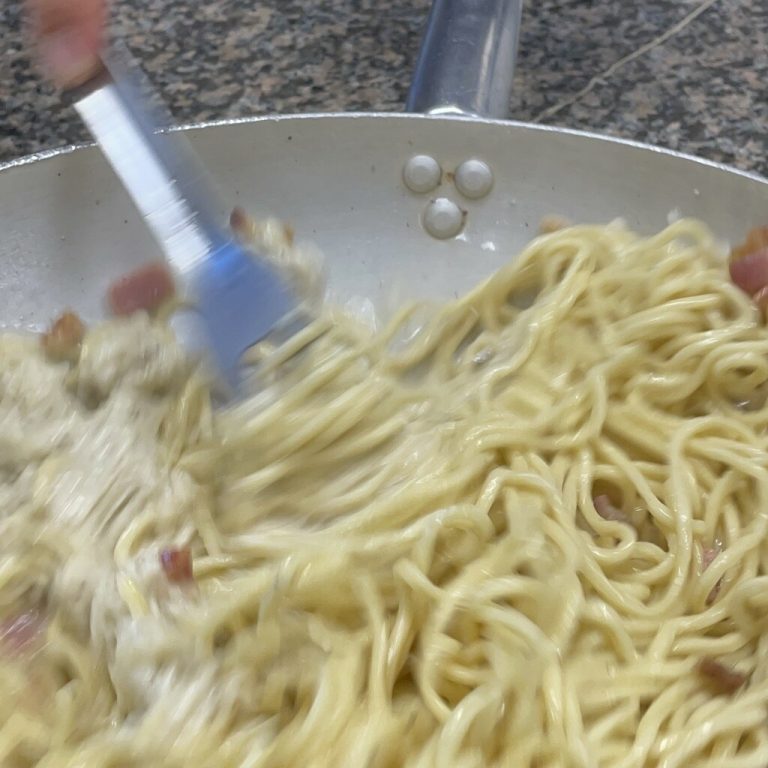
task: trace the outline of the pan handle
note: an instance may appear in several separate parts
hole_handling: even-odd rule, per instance
[[[522,0],[433,0],[414,76],[406,104],[406,111],[431,114],[447,114],[503,118],[507,117],[517,48],[522,6]]]

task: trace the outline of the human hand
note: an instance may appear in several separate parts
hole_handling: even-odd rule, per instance
[[[106,15],[106,0],[26,0],[31,23],[32,32],[40,63],[47,77],[60,87],[72,87],[80,84],[98,69],[99,63],[98,57],[104,43]]]

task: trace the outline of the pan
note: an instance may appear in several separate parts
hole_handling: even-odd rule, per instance
[[[314,242],[325,256],[331,299],[341,301],[363,296],[378,304],[414,298],[445,299],[463,292],[511,258],[535,234],[541,217],[554,213],[574,221],[604,223],[619,217],[642,234],[658,230],[674,215],[700,217],[722,238],[733,239],[764,221],[768,203],[768,182],[760,177],[673,152],[598,135],[506,120],[521,10],[520,0],[436,0],[431,10],[405,114],[314,114],[245,119],[182,127],[221,186],[224,199],[257,215],[277,215],[292,224],[299,238]],[[38,331],[63,307],[75,308],[89,322],[104,315],[103,297],[108,284],[129,268],[159,257],[154,244],[99,151],[92,147],[70,147],[12,161],[0,169],[0,249],[4,266],[0,280],[0,324]]]

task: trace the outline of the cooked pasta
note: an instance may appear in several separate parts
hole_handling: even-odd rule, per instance
[[[142,314],[89,329],[75,354],[51,356],[36,339],[6,334],[0,340],[0,764],[12,768],[130,768],[141,766],[466,767],[495,766],[648,768],[763,768],[768,762],[768,405],[768,336],[755,305],[728,280],[723,256],[704,225],[685,219],[646,239],[615,225],[570,227],[535,239],[518,258],[460,300],[433,311],[407,307],[378,332],[330,308],[298,337],[261,360],[253,396],[228,410],[213,411],[204,379],[175,346],[170,330]]]

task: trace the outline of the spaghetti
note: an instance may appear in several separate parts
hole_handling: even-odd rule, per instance
[[[538,238],[514,261],[462,299],[424,317],[414,308],[403,309],[380,333],[330,311],[263,364],[260,392],[229,411],[213,413],[204,381],[176,347],[169,330],[141,314],[88,330],[74,360],[51,361],[36,341],[8,334],[0,338],[0,687],[0,765],[123,768],[138,766],[401,766],[764,767],[768,762],[768,445],[768,339],[755,306],[725,278],[724,262],[704,225],[686,219],[647,239],[616,225],[572,227]]]

